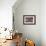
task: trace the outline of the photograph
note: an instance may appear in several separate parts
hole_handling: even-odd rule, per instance
[[[0,46],[46,46],[46,0],[0,0]]]

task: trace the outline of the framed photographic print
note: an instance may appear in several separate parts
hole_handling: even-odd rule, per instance
[[[23,24],[26,25],[35,25],[36,23],[36,15],[24,15],[23,18]]]

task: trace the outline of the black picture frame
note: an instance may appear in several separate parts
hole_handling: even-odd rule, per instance
[[[26,25],[35,25],[36,23],[36,15],[23,15],[23,24]]]

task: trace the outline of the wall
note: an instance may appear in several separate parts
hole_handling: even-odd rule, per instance
[[[42,26],[41,32],[42,44],[42,46],[46,46],[46,0],[42,0],[41,3],[41,28]]]
[[[12,8],[13,4],[17,1],[15,0],[0,0],[0,27],[6,27],[10,29],[12,29]]]
[[[13,7],[14,21],[15,19],[14,25],[15,23],[15,30],[18,30],[18,32],[22,32],[23,33],[23,37],[26,38],[34,40],[36,44],[36,46],[41,46],[41,0],[19,0],[21,1],[18,0],[18,3],[17,1]],[[36,15],[36,25],[24,25],[23,22],[23,15]]]

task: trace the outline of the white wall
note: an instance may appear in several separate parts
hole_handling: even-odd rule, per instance
[[[0,0],[0,27],[6,27],[10,29],[12,28],[12,8],[13,4],[17,1],[15,0]]]
[[[42,0],[41,3],[41,18],[42,16],[41,21],[41,28],[42,26],[41,34],[42,42],[42,46],[46,46],[46,0]]]
[[[22,32],[23,33],[25,38],[28,37],[26,38],[31,39],[35,41],[36,45],[37,46],[41,46],[41,0],[22,0],[22,3],[21,0],[20,1],[18,0],[19,3],[15,3],[14,7],[13,5],[13,10],[15,22],[14,21],[15,25],[15,29],[19,31],[17,32]],[[24,25],[23,22],[23,15],[36,15],[36,25]],[[20,2],[21,2],[21,3],[20,4]]]
[[[21,0],[20,1],[18,0],[18,2],[15,3],[15,5],[13,6],[13,12],[15,17],[15,22],[14,23],[15,23],[15,29],[18,30],[19,32],[23,32],[24,36],[28,38],[34,39],[36,41],[37,46],[46,46],[46,0],[41,0],[41,1],[40,0],[32,0],[32,1],[31,0],[29,1],[27,0],[27,2],[26,1],[23,2],[23,1],[21,2]],[[35,14],[37,18],[36,18],[37,22],[36,22],[37,24],[36,25],[23,25],[23,15],[28,14],[29,16],[30,14]],[[39,44],[42,44],[42,45],[39,45]],[[29,2],[27,3],[27,2]],[[29,34],[27,35],[27,34]],[[20,2],[21,2],[21,3]],[[35,3],[35,4],[34,4]],[[31,37],[30,37],[31,36]]]

